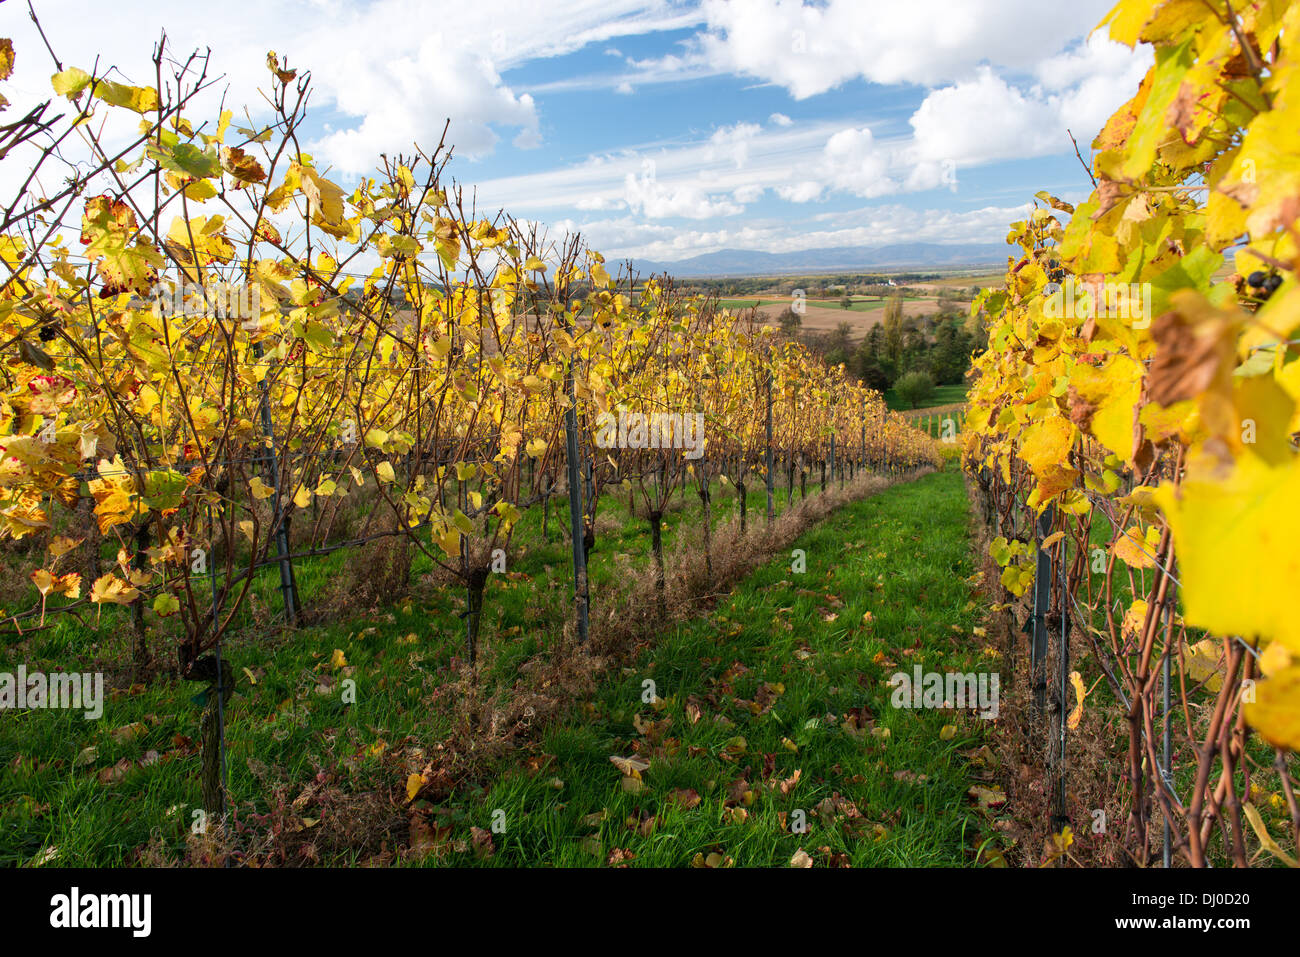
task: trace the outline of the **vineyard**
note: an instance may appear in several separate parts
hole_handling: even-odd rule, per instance
[[[269,52],[262,84],[273,119],[227,107],[202,115],[217,82],[207,56],[156,45],[153,86],[0,39],[0,82],[52,83],[48,99],[20,117],[0,95],[0,157],[19,188],[0,205],[0,672],[39,673],[49,690],[100,675],[104,726],[0,682],[0,863],[13,866],[448,864],[698,866],[1299,867],[1300,629],[1287,589],[1300,573],[1300,81],[1300,3],[1122,0],[1098,28],[1125,45],[1151,44],[1155,66],[1079,157],[1093,193],[1079,205],[1043,192],[1010,231],[1006,281],[975,298],[970,323],[984,332],[964,400],[904,412],[762,316],[606,258],[577,235],[483,209],[448,173],[451,144],[387,156],[351,190],[303,147],[312,75]],[[923,692],[922,679],[970,676],[971,696]],[[889,691],[916,666],[915,698]]]
[[[715,560],[713,498],[724,489],[743,537],[751,528],[749,495],[762,489],[767,524],[813,482],[863,488],[870,475],[902,475],[940,463],[939,447],[869,392],[745,315],[676,292],[671,279],[610,275],[602,257],[575,237],[551,244],[536,228],[505,217],[476,218],[440,179],[449,149],[393,158],[349,195],[319,172],[296,144],[310,84],[269,56],[276,122],[258,130],[237,126],[229,109],[207,124],[186,118],[186,105],[207,87],[206,64],[193,58],[158,88],[128,87],[69,66],[52,78],[64,114],[47,105],[6,129],[7,161],[56,166],[65,138],[84,136],[96,163],[52,197],[23,193],[5,210],[0,341],[5,354],[0,504],[7,563],[25,561],[26,586],[1,613],[6,641],[30,642],[69,616],[89,634],[132,634],[129,667],[137,682],[163,671],[204,683],[199,753],[205,813],[226,811],[224,722],[239,676],[221,650],[230,631],[247,627],[262,568],[277,575],[281,628],[320,619],[297,587],[304,562],[393,540],[401,557],[377,588],[405,589],[413,552],[434,579],[463,597],[464,650],[449,678],[473,683],[489,576],[510,574],[515,530],[530,522],[547,539],[553,498],[568,512],[570,617],[553,644],[589,642],[589,611],[602,605],[586,566],[611,501],[646,523],[654,586],[647,617],[668,623],[665,517],[689,487],[700,503],[704,590],[712,586]],[[107,148],[113,123],[141,130],[128,149]]]
[[[1024,748],[1047,764],[1039,831],[1056,831],[1104,810],[1112,823],[1097,853],[1103,860],[1227,865],[1295,861],[1300,826],[1293,753],[1300,745],[1300,638],[1289,592],[1300,569],[1297,434],[1300,229],[1300,91],[1295,82],[1300,4],[1172,3],[1122,2],[1102,24],[1116,41],[1153,44],[1156,62],[1132,99],[1114,114],[1092,144],[1094,193],[1078,208],[1042,192],[1031,217],[1010,227],[1023,256],[1009,265],[1005,288],[986,291],[975,305],[988,323],[991,347],[978,360],[966,430],[965,463],[991,529],[989,551],[1007,594],[1006,615],[1030,634]],[[1070,738],[1094,709],[1093,737],[1115,770],[1099,782],[1071,774]]]

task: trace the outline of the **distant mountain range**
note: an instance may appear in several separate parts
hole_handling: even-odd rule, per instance
[[[784,253],[770,253],[752,250],[726,249],[672,262],[633,260],[634,268],[643,276],[665,272],[675,277],[714,277],[729,276],[826,273],[844,271],[893,271],[910,267],[951,268],[1004,265],[1011,248],[1002,243],[964,244],[906,243],[875,247],[857,246],[810,249]]]

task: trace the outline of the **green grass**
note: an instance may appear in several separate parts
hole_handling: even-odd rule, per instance
[[[437,820],[464,821],[489,830],[496,810],[505,832],[496,834],[488,864],[589,866],[622,857],[633,866],[683,866],[709,858],[742,866],[785,866],[800,848],[821,865],[832,855],[855,866],[931,866],[969,863],[985,833],[983,820],[966,796],[975,776],[966,754],[981,746],[989,725],[965,712],[893,709],[887,679],[918,664],[926,670],[988,671],[971,653],[976,608],[968,580],[974,569],[967,536],[968,508],[959,473],[951,468],[841,509],[794,544],[806,553],[806,572],[797,575],[785,555],[761,568],[704,618],[673,629],[625,673],[601,687],[588,707],[545,734],[529,770],[506,770],[492,786],[428,810]],[[638,790],[629,790],[611,756],[648,758]],[[797,809],[805,813],[811,832],[801,835],[789,831]],[[649,680],[659,701],[647,705]],[[845,726],[853,714],[861,727]],[[452,857],[472,862],[472,852]]]
[[[967,393],[968,385],[960,384],[953,384],[936,386],[934,393],[926,403],[914,411],[921,411],[926,408],[933,408],[965,401]],[[883,396],[887,405],[891,410],[907,412],[913,411],[909,402],[903,399],[891,388],[885,392]]]
[[[391,751],[409,739],[430,743],[455,732],[445,700],[448,674],[464,653],[463,590],[421,584],[432,563],[418,556],[411,571],[412,595],[375,611],[358,609],[337,620],[285,632],[276,623],[280,603],[276,568],[263,568],[224,648],[239,681],[227,715],[230,799],[246,813],[271,811],[277,786],[298,791],[322,769],[345,776],[348,790],[391,789],[399,776]],[[200,709],[192,699],[203,686],[164,677],[132,689],[129,676],[130,632],[121,609],[106,608],[99,622],[54,618],[55,626],[0,646],[0,671],[104,671],[106,698],[102,720],[86,720],[80,712],[37,709],[4,713],[0,730],[0,866],[29,862],[57,848],[53,862],[73,867],[132,864],[140,847],[156,836],[174,853],[182,849],[194,809],[201,806],[196,747]],[[540,509],[530,510],[521,521],[511,548],[507,574],[489,577],[480,642],[494,651],[480,678],[488,690],[510,686],[520,664],[558,640],[571,609],[570,547],[560,534],[567,502],[558,498],[551,504],[550,533],[543,540]],[[590,566],[593,602],[617,593],[626,574],[623,555],[637,568],[648,563],[649,539],[646,522],[629,518],[624,493],[610,492],[601,502],[600,515],[614,526],[600,535]],[[294,563],[304,607],[319,610],[359,558],[355,549]],[[699,535],[699,500],[691,489],[665,514],[664,549],[669,555],[681,534]],[[175,622],[146,613],[153,650],[174,661]],[[720,524],[736,512],[733,493],[715,485],[714,520]],[[750,520],[761,521],[765,501],[761,490],[749,495]],[[342,703],[341,682],[348,677],[357,682],[357,704]],[[348,663],[342,670],[330,664],[336,648]],[[778,485],[776,507],[784,508],[785,491]]]
[[[415,862],[428,864],[595,865],[622,848],[632,865],[690,865],[698,856],[739,865],[785,865],[800,847],[818,862],[918,866],[967,864],[988,832],[966,795],[975,774],[964,755],[979,747],[989,725],[963,712],[892,709],[887,678],[900,669],[986,671],[971,655],[976,610],[969,583],[968,509],[959,474],[951,468],[843,508],[802,536],[807,570],[796,574],[787,555],[762,567],[705,616],[670,629],[630,668],[612,674],[526,751],[510,753],[436,807],[421,798],[409,812],[417,822],[451,828],[447,845]],[[257,580],[257,600],[225,646],[240,681],[226,716],[230,794],[243,824],[264,837],[267,813],[305,828],[331,813],[311,783],[325,780],[335,793],[379,795],[390,818],[417,749],[456,734],[448,675],[463,650],[462,594],[455,589],[419,587],[392,606],[288,633],[266,625],[278,600],[274,568]],[[133,865],[146,843],[179,858],[199,798],[196,685],[165,678],[132,689],[119,677],[99,722],[55,709],[5,713],[0,733],[0,865],[28,864],[58,850],[51,863],[76,866]],[[549,542],[541,540],[539,514],[523,519],[507,575],[491,577],[481,640],[494,651],[481,679],[486,690],[509,688],[519,666],[556,639],[569,610],[568,546],[554,531],[562,518],[555,509]],[[0,651],[0,671],[120,668],[126,637],[109,609],[99,630],[67,622]],[[644,565],[648,544],[643,522],[628,521],[622,496],[610,496],[601,511],[622,520],[599,540],[591,565],[595,600],[618,586],[621,553]],[[305,603],[310,608],[355,556],[348,552],[298,567]],[[650,757],[639,794],[626,790],[610,755]],[[470,827],[490,830],[498,808],[506,825],[489,857],[474,854]],[[690,492],[685,507],[667,515],[666,549],[699,515]],[[375,850],[337,842],[318,861],[357,864]],[[397,816],[391,850],[406,842],[408,822]],[[796,809],[805,813],[811,833],[789,833]],[[341,701],[341,682],[356,681],[356,704]],[[671,804],[674,793],[700,796],[694,808]],[[751,519],[762,521],[762,492],[750,498]],[[653,680],[659,705],[643,703],[647,680]],[[731,511],[726,496],[714,503],[719,522]],[[429,566],[417,560],[413,581]],[[330,662],[337,648],[347,665]]]

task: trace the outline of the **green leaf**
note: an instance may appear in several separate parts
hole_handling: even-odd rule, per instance
[[[1169,131],[1166,115],[1178,94],[1184,78],[1196,59],[1191,38],[1176,46],[1158,48],[1151,86],[1146,103],[1128,142],[1123,170],[1125,178],[1138,179],[1147,173],[1154,162],[1158,145]]]
[[[155,510],[162,511],[178,508],[182,502],[187,483],[185,477],[172,469],[161,471],[151,471],[146,474],[144,482],[144,502]]]
[[[206,151],[192,144],[182,142],[169,147],[165,142],[160,149],[158,144],[150,144],[147,151],[148,155],[169,171],[201,180],[219,175],[221,168],[215,149]]]
[[[333,334],[319,322],[310,319],[304,324],[303,337],[313,352],[322,352],[333,346],[334,342]]]

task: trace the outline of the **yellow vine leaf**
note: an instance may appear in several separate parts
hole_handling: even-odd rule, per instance
[[[1112,547],[1112,553],[1123,562],[1133,568],[1147,569],[1155,567],[1157,551],[1160,535],[1160,529],[1152,524],[1144,534],[1138,526],[1134,526],[1125,531],[1116,541]]]
[[[87,482],[89,489],[96,503],[95,512],[101,534],[114,526],[130,522],[149,512],[149,508],[136,494],[134,477],[126,468],[120,456],[115,456],[113,460],[101,460],[98,467],[100,476]]]
[[[90,596],[92,602],[98,604],[106,603],[121,604],[128,604],[137,598],[140,592],[125,581],[110,572],[97,579],[93,584]]]
[[[1217,692],[1222,686],[1226,662],[1223,657],[1223,642],[1208,638],[1200,640],[1186,649],[1184,660],[1188,676],[1195,683],[1202,683],[1209,692]]]
[[[1070,682],[1074,691],[1076,702],[1067,719],[1067,727],[1071,730],[1075,730],[1078,726],[1082,717],[1084,702],[1088,694],[1079,671],[1071,671],[1069,677]]]
[[[433,540],[444,552],[449,557],[454,558],[459,557],[461,532],[454,528],[445,528],[440,531],[436,526],[433,532]]]
[[[423,786],[423,776],[418,773],[412,773],[407,777],[406,788],[407,800],[412,802]]]
[[[1244,707],[1247,720],[1267,741],[1277,747],[1300,750],[1300,666],[1292,666],[1259,682],[1256,687],[1256,698],[1254,702],[1247,702]]]
[[[1125,461],[1132,460],[1134,448],[1134,409],[1139,406],[1143,367],[1128,356],[1117,355],[1110,357],[1101,368],[1078,362],[1070,373],[1071,409],[1087,425],[1081,425],[1109,450]]]
[[[1029,466],[1039,484],[1035,492],[1037,499],[1034,505],[1041,505],[1073,486],[1079,473],[1064,463],[1073,444],[1075,431],[1073,425],[1069,421],[1057,416],[1032,424],[1025,429],[1018,454]]]
[[[60,576],[43,569],[38,569],[32,573],[31,577],[41,595],[45,597],[53,593],[62,594],[74,600],[80,596],[80,588],[81,576],[77,573],[70,573],[66,575]]]
[[[1300,615],[1296,615],[1290,595],[1300,574],[1300,507],[1300,458],[1274,468],[1251,454],[1241,456],[1225,478],[1189,475],[1179,490],[1167,482],[1154,493],[1155,500],[1169,521],[1180,563],[1184,612],[1188,624],[1218,633],[1279,638],[1292,652],[1300,652]]]
[[[262,478],[255,476],[249,480],[249,487],[251,495],[257,500],[264,500],[271,497],[275,494],[274,488],[263,483]]]
[[[1289,867],[1294,868],[1300,867],[1300,861],[1286,852],[1269,833],[1258,811],[1251,802],[1246,802],[1243,807],[1244,812],[1263,849],[1276,857]]]

